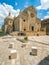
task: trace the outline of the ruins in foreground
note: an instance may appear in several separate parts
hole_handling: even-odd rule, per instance
[[[20,41],[24,39],[24,37],[19,36],[15,37],[17,36],[12,36],[8,35],[6,36],[0,37],[0,65],[49,65],[49,36],[41,36],[37,37],[39,36],[28,37],[28,40],[24,42]]]

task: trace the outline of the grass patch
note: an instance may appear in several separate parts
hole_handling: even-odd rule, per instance
[[[28,38],[27,35],[26,37],[25,35],[24,40],[26,40],[27,42]]]
[[[0,35],[5,35],[5,32],[1,31],[0,30]]]

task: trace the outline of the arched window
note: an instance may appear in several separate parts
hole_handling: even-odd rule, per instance
[[[34,15],[35,14],[31,13],[31,17],[34,17]]]

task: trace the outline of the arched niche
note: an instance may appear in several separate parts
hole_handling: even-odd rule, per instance
[[[30,30],[33,31],[34,31],[34,23],[32,23],[34,22],[30,23]]]

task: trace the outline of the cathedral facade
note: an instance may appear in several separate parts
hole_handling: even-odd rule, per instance
[[[16,32],[16,35],[32,35],[30,36],[34,35],[38,35],[36,36],[42,35],[46,35],[46,28],[42,28],[41,25],[41,21],[38,17],[37,19],[37,12],[33,6],[31,6],[27,8],[23,11],[21,12],[20,13],[17,17],[12,18],[12,17],[9,12],[9,15],[5,18],[4,23],[4,27],[3,25],[4,28],[3,29],[5,33],[11,33]]]

